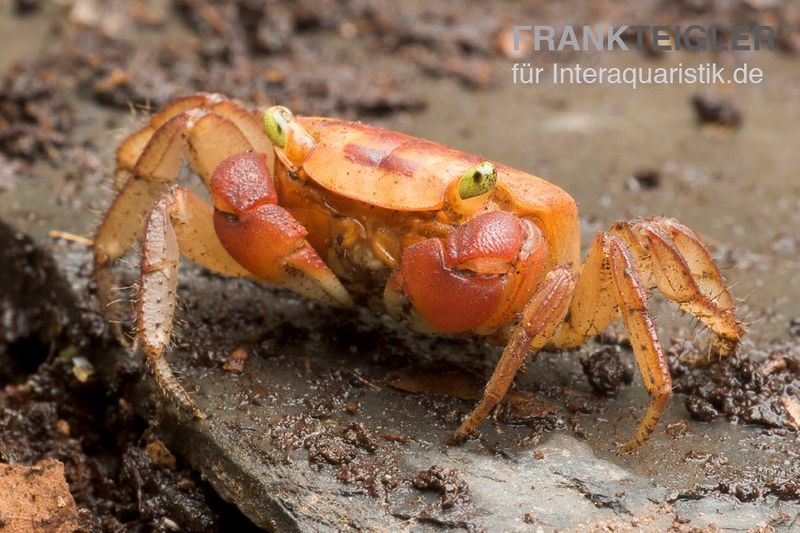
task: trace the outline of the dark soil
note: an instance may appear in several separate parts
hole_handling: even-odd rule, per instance
[[[705,353],[692,346],[676,344],[673,348],[670,360],[675,391],[686,395],[686,408],[695,420],[707,422],[721,416],[733,422],[752,424],[782,430],[796,430],[799,422],[791,416],[787,407],[800,398],[800,350],[795,342],[769,347],[764,353],[741,348],[737,354],[720,361],[707,362]]]
[[[74,362],[63,355],[43,364],[20,385],[7,385],[0,395],[0,461],[18,464],[33,464],[46,457],[55,458],[64,463],[66,477],[77,506],[90,512],[80,513],[83,528],[95,531],[143,531],[169,529],[174,524],[186,531],[209,531],[248,524],[234,508],[222,502],[210,488],[181,461],[167,460],[152,451],[159,448],[158,441],[148,433],[146,421],[135,417],[125,401],[117,395],[110,395],[94,380],[82,383],[75,377]],[[25,375],[11,375],[11,381],[22,381]]]

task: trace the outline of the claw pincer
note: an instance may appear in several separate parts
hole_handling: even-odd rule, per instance
[[[253,152],[245,152],[227,158],[217,167],[212,175],[210,186],[214,205],[214,227],[224,248],[236,261],[261,280],[303,291],[300,287],[321,288],[327,293],[326,304],[345,307],[351,304],[350,298],[334,274],[306,240],[308,232],[289,211],[277,204],[278,198],[264,155]]]

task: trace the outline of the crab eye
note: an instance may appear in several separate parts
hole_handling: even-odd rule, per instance
[[[272,143],[279,148],[284,148],[287,143],[288,124],[293,120],[293,116],[290,110],[282,106],[273,106],[265,111],[263,118],[263,125],[265,132]]]
[[[488,161],[483,161],[469,168],[462,176],[459,186],[459,196],[463,199],[467,199],[488,193],[494,186],[497,180],[497,171],[495,165]]]

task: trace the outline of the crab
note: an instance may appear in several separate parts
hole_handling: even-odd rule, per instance
[[[116,195],[94,238],[95,275],[100,299],[113,319],[112,293],[116,282],[112,266],[136,241],[141,242],[139,294],[136,313],[136,337],[149,369],[163,392],[182,408],[202,418],[202,412],[176,378],[165,357],[171,337],[181,255],[215,273],[282,287],[322,304],[344,308],[362,304],[407,322],[416,330],[447,334],[471,334],[505,346],[481,399],[452,436],[454,443],[466,440],[505,395],[528,355],[543,350],[575,349],[621,317],[651,402],[623,451],[632,451],[648,440],[671,398],[671,376],[647,303],[649,290],[654,288],[712,331],[712,348],[722,356],[732,353],[743,334],[732,298],[714,261],[696,233],[672,218],[656,217],[622,221],[596,235],[582,264],[576,200],[556,185],[526,172],[409,135],[334,118],[296,116],[280,105],[258,113],[218,94],[198,94],[174,100],[122,143],[117,152]],[[209,189],[211,204],[177,182],[184,160]]]

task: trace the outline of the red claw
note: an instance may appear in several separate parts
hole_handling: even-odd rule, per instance
[[[236,261],[260,278],[276,281],[283,277],[283,263],[287,255],[305,245],[306,229],[286,210],[277,204],[277,196],[264,155],[256,152],[244,152],[225,159],[214,171],[211,181],[212,195],[215,207],[214,221],[215,229],[224,247]]]
[[[233,258],[248,270],[262,279],[271,280],[281,279],[283,271],[283,260],[288,254],[304,245],[307,232],[283,207],[272,204],[259,206],[236,216],[217,210],[214,215],[214,223],[215,229],[224,247]]]
[[[447,265],[454,268],[467,269],[482,273],[493,274],[506,273],[517,260],[525,238],[526,233],[522,220],[513,214],[505,211],[495,211],[478,216],[454,230],[447,238]]]
[[[500,304],[505,286],[505,276],[479,274],[467,271],[458,271],[447,269],[444,258],[444,246],[439,239],[428,239],[407,248],[402,252],[401,269],[406,292],[415,308],[432,328],[441,333],[452,333],[468,331],[477,327],[490,318]]]
[[[214,205],[219,210],[230,213],[241,213],[261,204],[275,204],[279,201],[270,175],[266,158],[263,154],[255,152],[244,152],[225,159],[214,171],[210,183]]]

